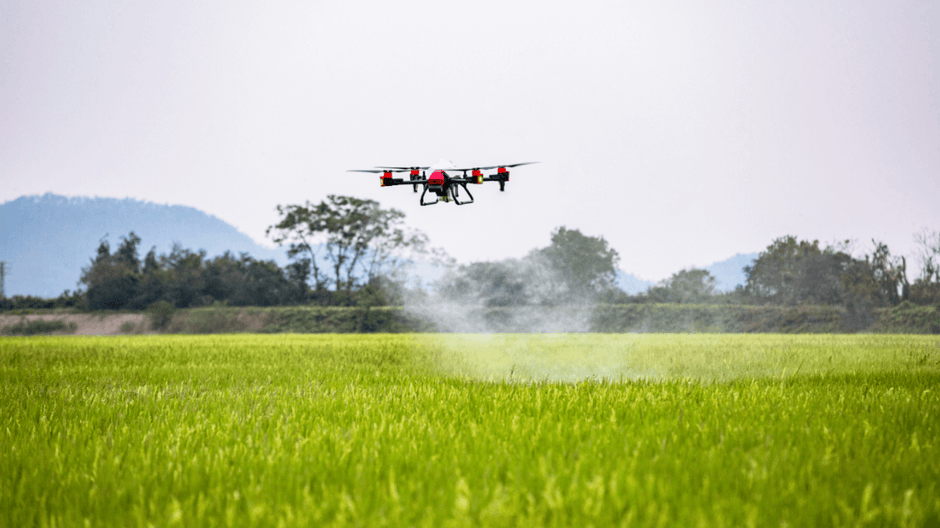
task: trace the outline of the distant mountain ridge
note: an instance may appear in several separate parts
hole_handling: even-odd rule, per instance
[[[743,270],[744,266],[751,266],[760,253],[749,253],[747,254],[737,254],[725,260],[710,265],[704,268],[710,272],[716,279],[716,289],[719,291],[732,291],[739,285],[743,286],[746,282],[746,276]]]
[[[256,259],[277,261],[279,265],[287,264],[286,250],[266,248],[221,219],[192,207],[175,205],[163,205],[129,198],[69,197],[48,193],[44,195],[25,196],[0,204],[0,260],[10,263],[5,283],[5,295],[33,295],[52,298],[67,290],[76,290],[82,267],[88,265],[102,238],[107,237],[113,252],[120,243],[120,238],[133,230],[142,240],[140,246],[141,257],[155,245],[158,254],[168,253],[175,241],[192,250],[206,249],[209,258],[230,251],[236,254],[246,252]]]
[[[633,274],[618,269],[616,275],[615,285],[628,294],[633,295],[646,292],[649,287],[655,284],[656,282],[642,279]]]
[[[743,268],[752,264],[759,254],[754,252],[746,254],[737,254],[725,260],[717,262],[698,269],[706,269],[716,280],[716,289],[721,292],[733,291],[737,286],[746,284],[746,277]],[[632,274],[618,270],[616,280],[617,286],[627,293],[633,295],[645,292],[651,286],[655,286],[656,282],[642,279]]]

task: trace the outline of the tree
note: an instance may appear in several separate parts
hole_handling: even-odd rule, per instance
[[[0,302],[5,298],[5,277],[8,269],[8,265],[5,261],[0,261]]]
[[[322,273],[318,260],[318,255],[321,246],[317,242],[326,231],[326,226],[322,216],[326,214],[327,205],[323,202],[315,207],[308,200],[304,206],[296,205],[277,206],[277,210],[282,219],[276,224],[267,228],[266,235],[271,236],[274,242],[280,245],[288,244],[288,258],[306,261],[311,268],[315,291],[325,290],[326,285],[326,278]],[[299,255],[307,255],[307,258],[297,259]]]
[[[87,285],[88,307],[93,310],[102,309],[110,309],[133,308],[132,302],[137,297],[140,283],[140,264],[137,249],[141,239],[133,231],[123,238],[118,249],[112,256],[106,235],[101,241],[95,256],[87,267],[83,268],[80,283]]]
[[[168,289],[171,279],[168,272],[163,268],[157,255],[155,247],[151,247],[144,259],[141,274],[141,278],[137,296],[133,302],[134,309],[143,309],[161,300],[166,300],[168,296]]]
[[[539,303],[545,299],[535,291],[545,284],[545,271],[534,269],[532,259],[517,260],[508,259],[496,262],[477,262],[462,266],[442,279],[438,289],[443,296],[456,302],[468,302],[489,307],[526,305],[532,303]]]
[[[273,261],[262,261],[248,258],[245,262],[243,296],[241,300],[245,305],[260,306],[272,306],[289,304],[296,299],[296,290],[287,279],[283,270]]]
[[[915,240],[918,244],[922,265],[919,281],[926,283],[936,282],[940,283],[940,232],[929,232],[925,229],[920,233],[915,235]]]
[[[311,266],[310,259],[306,258],[301,258],[289,264],[288,264],[285,270],[289,283],[294,287],[297,302],[302,303],[306,302],[310,296],[311,292],[309,281],[311,273]]]
[[[169,272],[170,280],[168,291],[169,300],[178,308],[197,306],[207,303],[203,300],[205,283],[203,274],[206,251],[202,250],[195,252],[183,247],[178,243],[174,243],[170,254],[161,256],[161,266]]]
[[[552,244],[548,247],[534,250],[522,259],[510,259],[494,262],[478,262],[461,266],[446,275],[439,284],[440,293],[450,299],[481,304],[488,307],[501,306],[574,304],[598,299],[612,288],[616,277],[616,267],[619,257],[603,238],[586,236],[577,231],[559,227],[552,234]]]
[[[132,230],[126,237],[122,237],[122,242],[114,255],[114,259],[117,264],[122,266],[133,274],[139,274],[141,262],[138,256],[138,246],[142,240]]]
[[[792,234],[774,240],[755,260],[752,266],[744,267],[747,276],[745,290],[748,295],[759,302],[768,302],[772,304],[798,304],[798,285],[800,281],[803,261],[809,256],[823,254],[818,242],[798,241]]]
[[[892,258],[887,244],[872,239],[875,249],[871,257],[871,267],[882,298],[890,305],[895,306],[909,297],[910,286],[906,274],[906,257]]]
[[[587,236],[576,229],[570,230],[562,226],[555,229],[551,235],[551,245],[546,248],[533,251],[528,258],[544,258],[552,269],[557,273],[561,286],[561,298],[568,301],[595,297],[614,286],[616,279],[616,271],[619,260],[618,252],[610,247],[604,238]]]
[[[332,269],[335,291],[349,294],[356,282],[356,271],[365,274],[366,282],[380,275],[391,275],[407,258],[407,251],[426,252],[427,237],[418,231],[406,231],[403,225],[404,213],[395,209],[382,209],[376,201],[344,196],[329,195],[326,200],[316,204],[278,206],[278,211],[282,218],[278,223],[268,228],[267,233],[278,244],[289,244],[288,256],[295,259],[304,254],[311,270],[315,289],[325,288],[327,281],[318,259],[321,250],[325,250],[325,258]],[[294,271],[294,278],[301,276]]]
[[[857,312],[860,321],[867,320],[871,306],[896,305],[908,297],[910,289],[906,276],[906,258],[893,258],[886,244],[873,240],[874,253],[860,261],[847,253],[848,241],[836,246],[819,247],[818,241],[798,241],[794,236],[786,236],[777,239],[756,259],[753,266],[746,267],[747,281],[745,292],[753,301],[787,305],[806,304],[844,305],[850,312]]]
[[[921,270],[920,275],[910,287],[910,300],[915,303],[922,304],[940,303],[940,232],[929,232],[925,230],[915,236],[915,241],[920,245],[919,250],[921,261]]]
[[[845,285],[842,277],[854,260],[849,254],[828,247],[819,253],[807,255],[799,262],[797,280],[793,285],[788,304],[835,305],[843,304],[845,300]]]
[[[875,321],[875,316],[871,309],[881,303],[878,285],[875,280],[873,271],[867,258],[863,260],[853,259],[845,266],[840,277],[842,298],[841,304],[843,304],[846,310],[844,322],[846,330],[860,330],[870,327]]]
[[[243,252],[240,257],[234,256],[229,250],[223,254],[205,262],[205,268],[203,274],[203,290],[204,294],[211,297],[215,301],[230,301],[234,304],[238,304],[236,300],[243,296],[244,270],[244,261],[250,258]]]
[[[82,282],[88,285],[87,303],[92,309],[146,308],[156,303],[167,302],[178,308],[205,305],[220,301],[238,306],[266,306],[291,304],[304,301],[307,291],[306,284],[299,288],[297,282],[307,279],[302,270],[281,268],[273,261],[257,261],[244,252],[237,257],[230,252],[211,259],[206,259],[206,252],[187,249],[176,243],[168,255],[157,255],[156,248],[152,247],[141,264],[137,251],[140,240],[132,231],[122,242],[117,251],[112,254],[107,239],[102,240],[90,265],[83,270]]]
[[[682,270],[674,274],[669,278],[662,281],[657,285],[650,287],[647,294],[651,301],[656,302],[699,304],[713,301],[716,291],[716,280],[706,269],[694,269]]]
[[[846,303],[847,277],[860,281],[866,267],[858,265],[846,251],[849,241],[821,248],[818,239],[810,242],[788,235],[777,239],[762,252],[752,265],[744,268],[747,277],[745,292],[753,301],[784,305],[813,304],[839,305]]]

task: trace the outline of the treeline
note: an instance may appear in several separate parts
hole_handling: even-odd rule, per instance
[[[233,306],[282,306],[306,304],[329,306],[354,306],[366,297],[371,305],[381,305],[385,301],[369,284],[362,288],[333,291],[311,287],[308,281],[310,274],[307,261],[301,260],[282,267],[272,260],[258,260],[245,253],[235,256],[229,252],[208,259],[204,250],[194,251],[176,244],[168,254],[157,255],[153,247],[141,261],[138,255],[139,237],[132,232],[121,240],[119,247],[112,253],[106,240],[101,242],[96,255],[83,271],[80,281],[84,287],[85,308],[92,310],[119,309],[142,310],[159,303],[167,303],[177,308],[188,308],[222,303]]]
[[[29,295],[15,295],[11,297],[0,297],[0,310],[27,310],[69,308],[83,308],[87,305],[83,291],[79,290],[74,291],[70,290],[66,290],[56,298],[46,298]]]
[[[281,221],[268,229],[276,243],[287,245],[292,262],[283,268],[273,261],[258,260],[245,253],[236,256],[229,252],[210,259],[204,250],[195,251],[176,244],[168,254],[157,254],[154,247],[141,259],[139,249],[141,240],[133,231],[122,238],[113,253],[107,238],[102,240],[89,264],[83,268],[77,292],[66,291],[56,299],[18,296],[0,299],[0,310],[73,308],[93,310],[141,310],[156,306],[182,308],[205,306],[220,303],[233,306],[277,306],[304,305],[369,307],[401,302],[404,278],[395,274],[410,251],[431,255],[435,252],[426,249],[426,236],[419,232],[405,230],[402,225],[403,213],[394,209],[384,210],[375,201],[332,195],[319,204],[280,206]]]
[[[622,302],[640,302],[706,304],[718,303],[750,305],[805,306],[809,305],[840,306],[861,316],[873,308],[896,306],[904,302],[920,305],[940,304],[940,233],[924,233],[916,238],[920,243],[922,265],[917,276],[911,282],[906,257],[892,255],[887,245],[873,240],[873,252],[857,257],[852,256],[847,249],[849,244],[821,246],[818,241],[800,240],[793,236],[784,236],[773,241],[750,266],[744,268],[746,283],[731,292],[716,292],[714,278],[706,270],[696,269],[679,271],[640,295],[621,299]]]
[[[176,244],[168,254],[157,254],[154,247],[141,259],[138,250],[141,239],[132,231],[121,239],[117,249],[112,252],[108,240],[102,240],[95,255],[82,271],[79,290],[65,292],[57,298],[49,299],[27,296],[0,299],[0,310],[74,308],[86,310],[142,310],[163,303],[176,308],[190,308],[220,303],[232,306],[283,306],[309,304],[328,306],[354,306],[366,296],[373,305],[383,304],[385,300],[370,287],[338,292],[311,288],[308,282],[309,273],[305,262],[294,262],[283,268],[273,261],[258,260],[245,253],[236,256],[229,252],[209,259],[204,250],[195,251]]]
[[[906,257],[892,255],[887,245],[873,240],[874,251],[855,258],[848,249],[849,243],[825,246],[788,235],[775,240],[745,269],[746,283],[729,292],[718,292],[715,278],[705,269],[682,270],[637,295],[629,295],[613,285],[619,255],[600,237],[590,237],[562,227],[553,232],[551,247],[533,251],[524,258],[459,266],[445,277],[437,292],[443,298],[490,308],[497,324],[510,321],[514,312],[505,307],[537,305],[551,307],[568,304],[594,304],[596,317],[601,317],[591,326],[599,331],[759,331],[853,331],[885,327],[937,332],[939,328],[935,315],[940,309],[940,233],[925,233],[918,238],[921,244],[921,267],[916,278],[910,280]],[[908,317],[895,314],[891,307],[916,313],[916,321],[879,322],[879,316]],[[915,305],[933,305],[927,312],[911,309]]]
[[[892,255],[887,245],[874,240],[872,253],[854,257],[847,243],[825,246],[789,235],[774,240],[745,270],[746,283],[730,292],[717,292],[715,278],[705,269],[682,270],[638,295],[629,295],[615,286],[619,255],[603,238],[584,235],[579,230],[559,227],[552,232],[550,246],[531,251],[525,258],[451,266],[429,292],[409,284],[403,265],[417,257],[442,263],[448,259],[441,252],[429,249],[424,233],[403,228],[404,212],[380,207],[375,201],[332,195],[318,204],[278,206],[281,220],[267,230],[276,243],[286,246],[291,263],[284,267],[243,254],[207,257],[206,253],[175,245],[168,254],[157,254],[154,247],[141,259],[139,237],[132,232],[122,238],[115,251],[105,239],[82,272],[79,291],[67,291],[57,299],[18,297],[0,299],[0,309],[73,307],[94,310],[141,310],[159,304],[182,309],[219,303],[234,306],[282,306],[297,305],[350,306],[427,305],[429,300],[488,307],[666,303],[792,306],[833,306],[845,310],[860,329],[873,322],[872,309],[903,304],[940,305],[940,233],[925,232],[918,236],[921,269],[910,272],[906,257]]]
[[[305,291],[304,276],[281,268],[272,261],[259,261],[246,254],[235,256],[228,252],[208,260],[205,251],[194,251],[176,244],[168,254],[158,255],[153,247],[141,260],[138,250],[141,239],[132,232],[123,238],[113,253],[107,240],[101,241],[95,256],[87,267],[83,268],[80,283],[85,286],[87,308],[92,310],[119,309],[141,310],[161,301],[169,303],[178,308],[185,308],[223,302],[238,306],[271,306],[303,302]]]
[[[910,281],[907,258],[893,255],[885,244],[873,241],[874,252],[854,258],[845,248],[785,236],[773,241],[745,271],[746,283],[729,292],[718,292],[715,278],[703,269],[681,270],[642,293],[630,296],[614,285],[619,256],[602,237],[592,237],[560,226],[553,232],[551,246],[534,250],[524,258],[489,262],[477,262],[452,268],[434,287],[434,291],[406,290],[404,281],[389,274],[365,274],[360,282],[348,267],[334,267],[335,279],[327,283],[322,273],[314,280],[314,264],[298,250],[292,263],[282,268],[273,261],[259,261],[246,254],[207,258],[205,251],[195,251],[175,245],[169,254],[157,255],[153,247],[141,260],[138,249],[141,241],[133,232],[123,238],[115,252],[104,239],[80,278],[84,289],[69,291],[54,299],[23,296],[0,299],[0,309],[45,309],[71,307],[83,309],[143,309],[162,301],[180,309],[222,303],[233,306],[286,306],[291,305],[358,306],[400,305],[405,295],[424,297],[435,295],[455,302],[495,307],[597,303],[612,304],[666,303],[844,307],[862,328],[874,320],[871,309],[909,303],[919,305],[940,305],[940,234],[921,235],[921,267],[916,277]]]

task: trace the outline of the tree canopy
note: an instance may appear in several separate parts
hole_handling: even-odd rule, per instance
[[[80,281],[86,288],[87,307],[92,310],[107,309],[142,309],[161,301],[183,308],[221,302],[239,306],[268,306],[299,303],[304,301],[305,286],[272,261],[258,261],[243,253],[237,257],[228,252],[212,259],[207,259],[205,250],[193,251],[176,244],[169,254],[157,255],[154,247],[149,251],[141,264],[137,248],[142,240],[133,232],[122,238],[118,250],[112,254],[107,239],[103,239],[89,265],[84,268]]]
[[[716,293],[716,280],[706,269],[694,269],[682,270],[649,289],[648,295],[652,302],[696,304],[711,302]]]
[[[794,236],[788,235],[774,240],[745,271],[747,278],[745,292],[753,302],[788,305],[809,304],[843,305],[862,303],[875,306],[895,305],[909,297],[909,287],[906,277],[906,259],[892,257],[887,246],[883,243],[873,240],[874,250],[872,254],[858,260],[845,251],[846,242],[841,247],[829,246],[821,248],[818,241],[797,240]]]
[[[382,209],[377,201],[344,196],[330,195],[319,204],[287,205],[276,207],[281,218],[278,223],[268,228],[267,232],[277,244],[288,244],[288,256],[309,267],[316,289],[324,289],[329,281],[321,266],[325,263],[330,267],[333,275],[331,280],[336,291],[350,291],[357,283],[356,271],[363,275],[366,283],[395,274],[410,252],[418,253],[427,252],[427,237],[422,232],[405,229],[403,221],[405,214],[395,209]]]
[[[586,236],[576,229],[571,230],[560,226],[553,231],[550,246],[534,250],[522,259],[510,259],[494,262],[477,262],[457,267],[442,279],[439,289],[446,296],[466,302],[477,302],[487,306],[507,306],[540,304],[566,304],[592,302],[614,286],[619,256],[602,237]]]
[[[561,281],[565,290],[563,294],[568,297],[592,298],[615,285],[619,255],[602,236],[594,237],[585,235],[576,229],[570,229],[562,226],[555,229],[551,235],[551,244],[546,248],[534,251],[531,257],[543,257]]]

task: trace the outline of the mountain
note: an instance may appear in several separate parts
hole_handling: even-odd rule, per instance
[[[191,207],[164,205],[132,199],[68,197],[48,193],[41,196],[26,196],[0,204],[0,261],[7,262],[5,295],[33,295],[52,298],[67,290],[76,290],[82,267],[88,265],[102,238],[107,238],[113,251],[119,246],[121,237],[133,230],[142,240],[140,246],[141,258],[154,245],[158,254],[168,253],[175,241],[192,250],[205,249],[210,258],[229,250],[236,254],[246,252],[256,259],[277,261],[282,266],[287,263],[286,250],[265,248],[221,219]]]
[[[722,292],[734,290],[736,286],[745,284],[746,276],[743,271],[744,267],[752,264],[754,260],[758,257],[758,253],[751,253],[747,254],[737,254],[725,260],[717,262],[703,268],[716,278],[716,289]],[[645,280],[621,270],[617,270],[616,279],[617,286],[628,294],[633,295],[646,292],[649,287],[655,285],[657,282]]]
[[[618,269],[616,273],[616,286],[628,294],[633,295],[646,292],[649,287],[655,284],[654,282],[642,279],[634,275]]]
[[[743,268],[752,264],[759,254],[757,253],[751,253],[747,254],[737,254],[725,260],[710,265],[704,268],[712,274],[716,279],[716,287],[718,291],[730,291],[734,290],[736,286],[745,284],[746,278]]]

